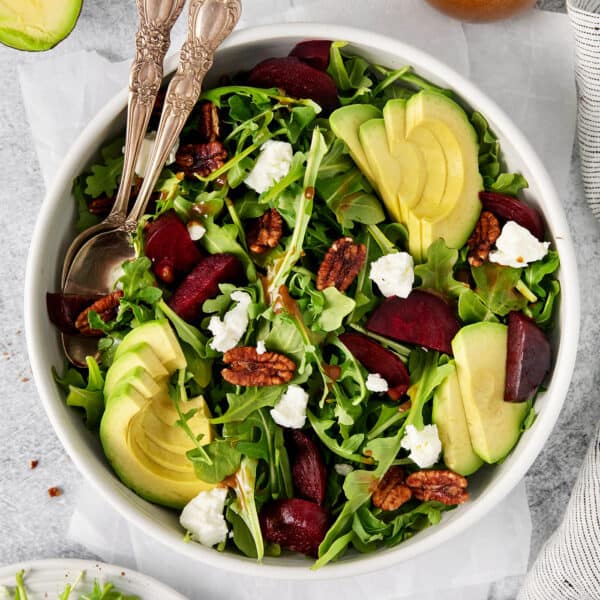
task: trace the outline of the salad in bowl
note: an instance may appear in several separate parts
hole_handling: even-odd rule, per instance
[[[468,107],[454,91],[434,84],[411,67],[386,68],[347,48],[344,42],[319,40],[298,43],[288,56],[268,58],[245,72],[231,74],[202,94],[156,186],[153,199],[133,238],[137,258],[124,264],[109,295],[93,297],[48,293],[49,316],[64,334],[97,337],[97,354],[87,357],[87,366],[54,373],[68,404],[82,411],[88,428],[98,432],[104,455],[121,481],[143,499],[177,511],[185,540],[261,560],[294,551],[312,557],[317,569],[352,551],[362,553],[397,545],[440,521],[444,513],[468,502],[471,483],[508,457],[525,429],[535,425],[535,403],[553,366],[555,314],[560,295],[558,251],[546,235],[543,215],[521,197],[527,178],[506,170],[498,140],[485,115]],[[100,148],[100,157],[73,182],[80,230],[95,224],[110,210],[122,171],[122,136]],[[133,195],[146,166],[141,152]]]

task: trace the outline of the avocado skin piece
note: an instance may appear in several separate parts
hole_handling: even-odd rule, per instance
[[[474,451],[472,445],[454,361],[452,363],[453,369],[446,379],[436,390],[433,401],[432,420],[437,427],[443,450],[443,456],[444,462],[448,468],[464,476],[471,475],[482,466],[483,461]]]
[[[76,25],[82,8],[83,0],[44,0],[37,2],[30,0],[4,0],[0,4],[0,43],[16,49],[28,51],[43,51],[51,49],[68,36]]]
[[[516,444],[521,434],[521,426],[529,408],[528,403],[512,403],[504,401],[507,348],[507,326],[499,323],[479,322],[462,328],[453,339],[452,345],[465,414],[474,451],[487,463],[495,463],[506,457]]]

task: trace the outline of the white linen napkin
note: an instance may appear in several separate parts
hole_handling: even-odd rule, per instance
[[[482,26],[466,25],[444,17],[419,0],[332,0],[316,3],[293,0],[248,0],[243,25],[280,21],[321,21],[357,26],[397,37],[433,54],[473,80],[504,107],[524,131],[550,170],[560,194],[565,194],[574,130],[575,101],[572,82],[571,39],[567,17],[536,11],[508,22]],[[266,579],[239,577],[178,559],[163,561],[170,554],[118,516],[87,484],[83,486],[69,532],[72,540],[84,545],[107,562],[117,562],[156,576],[192,598],[255,598],[293,600],[307,597],[317,600],[336,594],[352,598],[376,597],[381,600],[410,597],[416,600],[486,600],[490,582],[526,572],[532,527],[523,483],[475,528],[425,556],[379,573],[330,583],[274,582]],[[48,186],[60,160],[78,133],[103,102],[125,82],[129,61],[115,64],[88,52],[38,61],[20,70],[20,80],[27,113],[44,178]],[[556,126],[551,147],[545,138],[548,122]],[[175,38],[172,47],[179,47]]]
[[[574,488],[561,525],[548,541],[540,553],[519,594],[519,600],[593,600],[600,596],[600,426],[591,443]],[[600,0],[568,0],[567,7],[575,39],[575,68],[578,96],[578,137],[582,178],[587,201],[594,215],[600,219]]]

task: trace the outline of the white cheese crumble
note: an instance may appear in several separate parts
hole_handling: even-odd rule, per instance
[[[147,133],[142,142],[135,166],[135,174],[140,177],[144,178],[154,146],[157,133],[156,131],[152,131]],[[169,154],[165,164],[168,165],[174,163],[176,159],[176,154],[180,143],[178,138]]]
[[[216,487],[210,490],[201,492],[184,507],[179,519],[181,524],[191,535],[191,539],[207,546],[213,546],[226,540],[228,529],[223,513],[227,492],[227,488]]]
[[[198,241],[203,237],[206,232],[206,228],[200,223],[198,221],[192,220],[187,223],[187,229],[189,234],[192,241]]]
[[[281,141],[269,140],[261,146],[261,151],[257,160],[253,168],[245,179],[245,184],[260,194],[266,191],[288,174],[291,166],[293,154],[293,149],[290,143]]]
[[[410,294],[414,280],[414,262],[412,257],[407,252],[398,252],[385,255],[371,263],[369,278],[376,283],[382,294],[386,297],[394,296],[405,298]]]
[[[248,315],[248,308],[251,303],[251,298],[248,293],[240,291],[236,291],[231,294],[231,299],[239,304],[226,313],[222,320],[217,316],[211,317],[208,327],[214,337],[210,344],[211,348],[219,352],[226,352],[236,346],[244,334],[247,328],[249,320]]]
[[[388,382],[378,373],[370,373],[367,377],[366,383],[366,387],[369,391],[376,392],[387,392],[389,388]]]
[[[436,463],[442,450],[442,445],[438,433],[437,425],[427,425],[419,432],[414,425],[407,425],[401,444],[402,448],[410,451],[409,458],[417,464],[421,468],[426,468],[430,467]]]
[[[354,470],[353,466],[349,464],[346,464],[343,463],[339,464],[334,464],[334,469],[338,475],[345,477],[346,476]]]
[[[266,346],[264,340],[258,340],[256,346],[256,351],[258,355],[261,355],[267,352]]]
[[[281,426],[296,429],[303,428],[306,418],[306,411],[308,400],[308,395],[303,388],[298,385],[292,384],[287,389],[280,399],[275,407],[271,409],[270,413],[274,421]]]
[[[525,228],[513,221],[508,221],[503,227],[500,235],[496,241],[496,250],[491,251],[489,255],[489,260],[499,264],[516,268],[526,267],[530,263],[544,258],[548,252],[550,242],[541,242]]]

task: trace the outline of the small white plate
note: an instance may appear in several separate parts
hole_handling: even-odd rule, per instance
[[[16,586],[15,574],[21,570],[25,571],[25,584],[29,600],[55,600],[64,590],[67,584],[74,582],[83,570],[84,574],[82,581],[72,593],[70,600],[75,600],[82,594],[92,590],[95,579],[101,584],[113,583],[116,588],[125,594],[136,595],[142,600],[186,600],[186,598],[163,584],[152,578],[132,570],[96,561],[69,559],[50,559],[44,560],[23,562],[0,568],[0,586],[5,586],[12,592]]]

